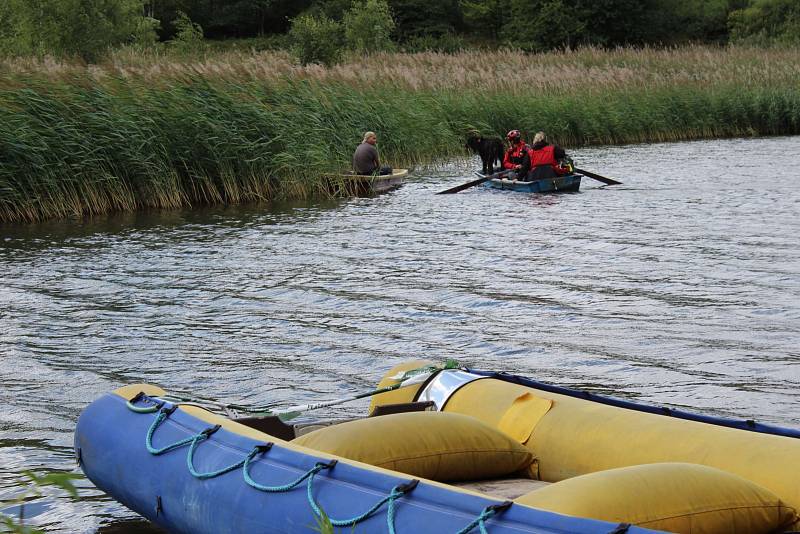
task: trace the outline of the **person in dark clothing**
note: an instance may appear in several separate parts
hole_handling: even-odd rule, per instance
[[[510,145],[506,151],[503,160],[503,169],[511,169],[516,170],[517,179],[525,179],[531,167],[530,147],[524,143],[521,134],[518,130],[510,130],[506,136]]]
[[[528,181],[553,178],[570,173],[569,169],[561,167],[559,161],[567,157],[564,149],[558,146],[548,144],[546,138],[546,134],[540,131],[534,137],[534,141],[531,147],[531,171],[528,177]]]
[[[363,175],[369,175],[377,173],[384,175],[392,174],[392,168],[388,166],[381,166],[379,160],[378,151],[375,145],[377,144],[377,135],[373,132],[369,131],[364,134],[362,142],[356,149],[353,156],[353,169],[356,174]]]

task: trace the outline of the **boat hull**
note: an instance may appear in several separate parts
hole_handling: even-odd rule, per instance
[[[579,189],[581,181],[581,176],[572,174],[549,179],[545,179],[532,181],[526,181],[512,180],[501,178],[490,179],[485,182],[486,187],[494,189],[510,190],[519,192],[536,193],[577,192]]]
[[[408,169],[395,169],[391,174],[385,175],[366,175],[346,174],[332,175],[327,178],[327,186],[329,193],[333,196],[368,196],[383,193],[399,187],[404,183],[408,173]]]

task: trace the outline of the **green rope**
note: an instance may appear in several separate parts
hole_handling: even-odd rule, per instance
[[[485,521],[497,514],[509,508],[514,503],[510,500],[500,504],[491,505],[484,508],[478,517],[456,534],[467,534],[473,530],[477,526],[479,529],[481,534],[488,534],[485,525]]]
[[[221,427],[218,425],[206,430],[195,436],[191,443],[189,451],[187,455],[187,464],[190,472],[195,478],[204,479],[213,478],[234,470],[240,467],[244,464],[245,460],[243,459],[226,467],[213,471],[204,473],[200,473],[195,470],[193,462],[193,456],[198,444],[207,439]]]
[[[128,409],[137,413],[152,413],[160,409],[164,405],[163,401],[155,400],[144,394],[144,392],[140,392],[126,403]],[[136,406],[135,403],[139,401],[143,401],[151,403],[153,404],[150,406]]]
[[[388,502],[387,511],[387,525],[390,534],[395,534],[394,523],[394,501],[415,488],[419,481],[415,479],[404,484],[393,487],[389,494],[378,502],[365,512],[359,515],[349,519],[340,519],[328,518],[332,525],[342,527],[353,526],[367,518],[380,508],[384,504]],[[312,487],[314,476],[313,474],[308,478],[307,487],[307,498],[310,505],[316,516],[321,517],[322,513],[317,503],[313,497],[313,491]]]
[[[156,402],[141,393],[126,403],[127,407],[136,413],[150,413],[160,409],[147,431],[145,442],[148,452],[156,456],[190,444],[187,456],[187,467],[193,476],[200,479],[210,479],[242,467],[244,481],[256,490],[272,493],[289,492],[306,480],[306,496],[313,513],[318,517],[322,517],[322,511],[313,496],[313,483],[315,475],[323,470],[333,468],[338,461],[316,462],[314,466],[296,479],[283,485],[269,486],[255,482],[250,473],[251,465],[256,456],[265,453],[271,449],[272,443],[257,445],[244,459],[222,468],[213,471],[202,473],[197,471],[194,466],[194,455],[199,444],[211,437],[221,426],[217,425],[163,447],[157,448],[153,445],[153,437],[156,431],[171,414],[177,409],[177,405],[165,406],[163,401],[158,401],[156,405],[144,408],[133,405],[144,398],[150,402]],[[389,534],[395,534],[395,517],[396,513],[395,502],[416,487],[419,481],[415,479],[393,487],[388,494],[363,513],[348,519],[329,519],[331,524],[338,527],[354,526],[372,515],[385,504],[387,505],[387,525]],[[458,532],[458,534],[467,534],[477,526],[482,534],[488,534],[485,525],[485,521],[514,504],[509,502],[487,506],[475,520]]]
[[[156,430],[169,415],[174,411],[175,407],[170,408],[163,407],[156,417],[148,430],[146,437],[146,445],[148,452],[154,455],[160,455],[188,444],[202,435],[204,440],[207,437],[200,433],[175,442],[169,445],[159,448],[155,448],[152,442],[153,436]]]
[[[260,484],[253,479],[249,473],[250,462],[258,454],[266,451],[257,446],[248,454],[243,463],[243,473],[245,482],[252,487],[261,491],[273,493],[277,493],[289,491],[297,486],[309,477],[324,469],[332,468],[337,463],[336,459],[326,463],[318,462],[312,468],[295,480],[286,484],[275,486],[268,486]]]

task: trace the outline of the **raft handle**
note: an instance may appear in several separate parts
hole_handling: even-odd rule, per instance
[[[274,444],[271,442],[267,442],[267,443],[256,445],[255,448],[257,454],[262,454],[267,452],[272,448]]]
[[[338,463],[338,459],[332,459],[328,462],[317,462],[316,465],[322,469],[331,469]]]
[[[399,485],[395,488],[398,492],[404,493],[402,494],[408,493],[412,491],[416,488],[419,483],[419,479],[413,479],[403,484]]]
[[[221,427],[221,425],[217,424],[218,425],[204,429],[200,434],[206,437],[207,438],[209,437],[218,431]]]
[[[493,511],[495,513],[499,513],[504,511],[511,507],[515,503],[512,501],[505,501],[498,504],[491,505],[487,507],[487,510]]]

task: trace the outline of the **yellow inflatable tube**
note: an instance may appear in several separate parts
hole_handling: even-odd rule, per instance
[[[734,474],[771,491],[792,508],[800,509],[800,485],[797,474],[800,463],[800,439],[747,431],[617,407],[546,391],[493,378],[481,378],[460,386],[446,400],[443,411],[469,415],[516,438],[531,450],[538,462],[538,473],[533,472],[533,476],[545,481],[554,482],[604,470],[651,463],[678,462],[704,465]],[[379,396],[373,399],[373,407],[380,404],[413,401],[419,394],[420,387],[396,390],[390,399]],[[398,370],[390,370],[386,376],[394,375]]]

